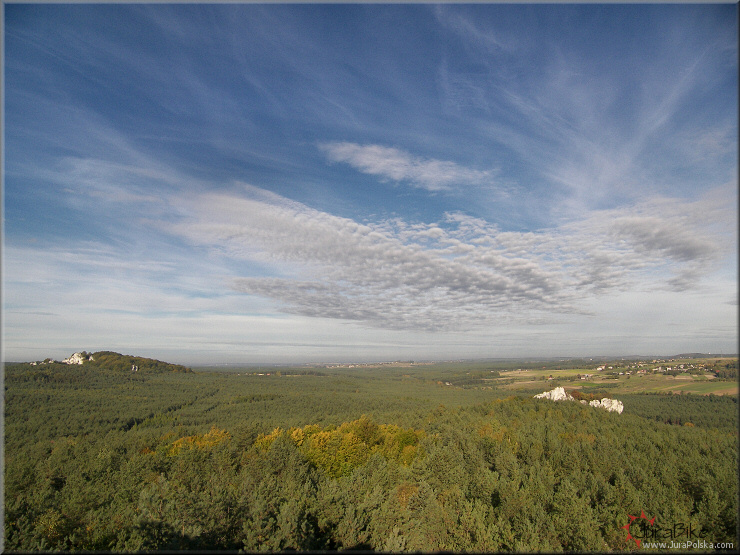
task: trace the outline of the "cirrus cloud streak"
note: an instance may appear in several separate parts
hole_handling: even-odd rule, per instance
[[[331,161],[346,163],[364,173],[377,176],[397,182],[407,182],[417,187],[431,191],[448,190],[454,186],[491,183],[494,172],[475,170],[461,166],[453,162],[414,156],[400,149],[374,144],[364,145],[348,142],[329,142],[320,144],[319,147]]]

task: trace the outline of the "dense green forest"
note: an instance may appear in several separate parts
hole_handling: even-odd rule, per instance
[[[5,366],[5,548],[9,550],[143,550],[214,549],[254,551],[359,549],[383,551],[584,551],[633,550],[638,546],[623,527],[644,512],[666,534],[692,526],[708,543],[737,542],[738,409],[736,396],[615,393],[610,383],[584,389],[583,395],[609,393],[625,403],[622,415],[572,402],[533,399],[530,392],[513,392],[488,380],[504,368],[479,364],[359,370],[277,368],[228,372],[180,371],[162,366],[131,373],[132,357],[93,352],[94,361],[80,366],[11,364]],[[106,364],[107,355],[121,364]]]

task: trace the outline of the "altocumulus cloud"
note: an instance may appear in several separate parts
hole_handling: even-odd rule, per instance
[[[418,330],[467,330],[507,321],[527,319],[543,314],[585,314],[581,302],[590,296],[637,287],[645,289],[691,287],[703,276],[702,264],[717,258],[720,248],[711,235],[701,234],[689,220],[668,224],[638,210],[603,211],[562,228],[526,233],[501,231],[482,220],[457,213],[448,214],[444,221],[430,224],[395,220],[366,225],[317,210],[247,185],[245,194],[210,193],[191,198],[182,213],[190,214],[182,221],[167,225],[168,231],[229,258],[253,262],[270,269],[270,276],[234,276],[229,284],[233,290],[276,300],[284,312],[307,316],[357,321],[379,328]],[[663,204],[663,211],[678,213],[687,207],[679,201]]]
[[[363,145],[347,142],[328,142],[319,144],[319,148],[324,152],[330,161],[346,163],[364,173],[399,182],[406,182],[416,187],[432,191],[446,190],[456,185],[489,184],[493,178],[493,172],[470,169],[450,161],[417,157],[399,149],[380,145]]]

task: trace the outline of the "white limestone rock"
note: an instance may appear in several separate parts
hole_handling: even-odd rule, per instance
[[[603,408],[611,412],[616,412],[620,414],[622,413],[624,408],[622,402],[616,399],[602,398],[600,401],[594,400],[589,403],[591,406]]]
[[[587,404],[594,407],[601,408],[611,412],[622,413],[624,408],[622,402],[615,399],[603,398],[600,400],[594,400],[589,403],[584,400],[580,400],[581,404]],[[558,387],[550,391],[541,393],[534,396],[535,398],[542,399],[546,399],[554,401],[560,401],[564,400],[573,401],[576,399],[566,393],[563,387]]]
[[[557,387],[551,391],[542,393],[534,396],[536,398],[544,399],[548,399],[553,401],[570,400],[575,400],[571,396],[566,393],[563,387]]]
[[[66,359],[62,360],[62,363],[70,365],[81,365],[87,360],[92,360],[92,356],[88,359],[81,353],[78,352],[73,354],[73,355]]]

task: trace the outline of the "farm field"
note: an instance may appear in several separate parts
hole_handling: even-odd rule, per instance
[[[209,549],[260,551],[286,550],[470,551],[633,550],[623,528],[630,515],[644,511],[665,527],[679,524],[701,529],[713,542],[735,543],[737,531],[737,383],[729,377],[738,362],[732,358],[706,360],[700,377],[652,374],[582,380],[577,376],[594,373],[593,363],[491,361],[190,369],[111,353],[94,353],[98,361],[80,365],[11,363],[5,367],[5,548],[15,551],[90,550],[119,551]],[[588,398],[614,397],[625,405],[622,415],[575,402],[534,399],[533,395],[558,387],[579,391]],[[582,519],[575,526],[567,515],[574,514]]]
[[[697,367],[701,365],[708,368],[730,364],[736,364],[732,358],[715,358],[713,359],[677,359],[671,363],[677,365],[694,365],[698,368],[673,375],[660,372],[652,373],[653,368],[660,365],[653,363],[645,366],[647,373],[643,374],[634,369],[630,375],[625,375],[628,367],[615,367],[611,370],[603,371],[594,370],[594,365],[563,369],[556,368],[520,369],[505,372],[499,377],[486,380],[511,390],[532,391],[542,389],[542,380],[548,383],[578,389],[597,390],[606,386],[613,394],[626,393],[684,393],[726,395],[738,395],[738,381],[717,380],[714,374]],[[581,380],[580,377],[587,374],[588,378]]]

